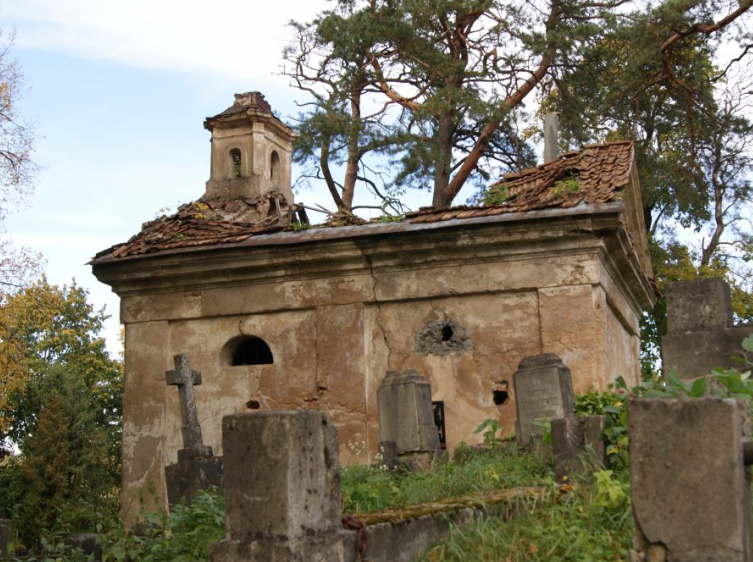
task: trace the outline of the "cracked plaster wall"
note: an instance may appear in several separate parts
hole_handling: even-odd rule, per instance
[[[176,461],[177,450],[181,448],[178,393],[164,384],[164,372],[172,367],[172,355],[187,352],[193,368],[202,371],[203,385],[195,391],[205,442],[221,455],[221,419],[226,415],[247,411],[247,402],[256,401],[261,409],[320,409],[328,413],[339,430],[341,463],[370,462],[378,444],[377,388],[388,370],[415,369],[431,382],[433,400],[444,400],[448,447],[481,440],[473,431],[484,418],[495,418],[512,432],[516,413],[511,377],[522,357],[545,352],[557,352],[572,371],[575,391],[604,387],[618,375],[637,374],[637,316],[593,254],[537,257],[525,260],[484,260],[470,264],[445,263],[441,268],[422,267],[415,261],[384,269],[368,260],[367,267],[345,273],[334,271],[330,277],[285,277],[276,282],[259,282],[231,287],[124,297],[121,316],[126,325],[126,392],[124,402],[124,489],[127,497],[151,482],[155,484],[158,504],[164,496],[163,466]],[[274,365],[232,367],[220,364],[223,345],[240,334],[262,337],[273,351]],[[416,348],[416,335],[450,322],[464,343],[442,354]],[[493,404],[493,389],[498,381],[509,381],[510,399],[500,406]]]

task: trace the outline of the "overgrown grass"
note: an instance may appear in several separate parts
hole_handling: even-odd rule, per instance
[[[497,518],[482,519],[463,532],[455,530],[449,540],[433,548],[421,558],[422,562],[599,562],[626,561],[633,537],[633,520],[630,507],[627,470],[615,476],[609,471],[598,472],[595,482],[589,483],[582,482],[562,489],[567,491],[553,493],[513,520],[503,521]]]
[[[432,471],[417,473],[390,474],[373,466],[352,466],[344,468],[342,476],[343,513],[359,514],[404,507],[410,505],[474,493],[510,488],[534,486],[554,486],[553,474],[550,467],[535,460],[532,456],[519,454],[513,446],[508,450],[474,455],[463,464],[450,461]]]

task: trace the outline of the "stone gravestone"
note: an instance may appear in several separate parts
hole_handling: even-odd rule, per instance
[[[551,420],[552,449],[556,479],[561,482],[567,477],[577,474],[585,475],[587,470],[598,469],[606,464],[606,449],[603,436],[606,420],[605,416],[595,415],[579,417],[571,414],[564,417]],[[592,462],[585,462],[585,457]]]
[[[379,414],[381,451],[393,450],[399,458],[407,462],[415,469],[429,468],[435,462],[446,458],[446,452],[441,449],[438,429],[434,420],[430,383],[414,370],[400,371],[389,371],[377,391],[377,395]],[[393,459],[382,459],[386,464],[390,464]],[[387,442],[395,442],[395,447],[390,446]]]
[[[741,341],[753,332],[753,325],[733,325],[730,290],[728,285],[722,278],[711,278],[691,281],[683,281],[668,284],[666,289],[667,311],[667,334],[662,337],[662,357],[665,372],[676,371],[684,380],[706,375],[715,367],[727,368],[740,367],[731,357],[742,355]]]
[[[201,373],[190,369],[188,357],[184,354],[174,356],[175,370],[166,371],[166,384],[178,386],[182,423],[181,427],[184,448],[178,451],[178,462],[165,467],[166,480],[169,504],[174,505],[183,501],[190,503],[196,496],[200,490],[222,485],[222,459],[213,455],[212,448],[204,445],[193,390],[193,386],[201,384]]]
[[[210,562],[341,562],[353,560],[353,542],[347,540],[348,534],[343,528],[340,493],[340,473],[337,432],[324,413],[313,411],[277,412],[258,412],[227,416],[223,419],[224,479],[226,502],[226,539],[210,546]]]
[[[746,400],[705,398],[692,400],[670,399],[633,399],[628,402],[628,422],[630,466],[630,489],[635,526],[634,550],[630,553],[630,561],[729,562],[751,562],[751,484],[750,469],[744,463],[746,445],[751,439],[750,403]]]
[[[533,435],[540,432],[535,425],[537,420],[549,420],[566,417],[565,415],[573,412],[574,402],[570,371],[556,354],[547,353],[523,358],[513,376],[513,380],[517,414],[516,429],[517,442],[520,447],[527,447]]]

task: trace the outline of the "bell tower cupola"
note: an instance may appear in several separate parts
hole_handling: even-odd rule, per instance
[[[211,168],[210,177],[206,184],[206,198],[221,197],[230,198],[241,197],[258,198],[277,189],[291,205],[294,201],[291,185],[292,144],[297,134],[271,113],[271,107],[260,92],[248,92],[243,94],[236,94],[233,105],[221,113],[205,120],[204,127],[211,132]]]

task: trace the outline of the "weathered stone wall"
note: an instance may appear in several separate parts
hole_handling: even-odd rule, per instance
[[[604,387],[618,375],[638,379],[637,321],[641,306],[623,276],[632,273],[616,269],[602,238],[582,234],[583,224],[575,224],[578,235],[563,236],[550,225],[548,241],[500,241],[500,228],[481,229],[472,236],[463,231],[423,233],[410,240],[392,237],[240,250],[188,260],[168,256],[157,262],[133,262],[118,289],[122,296],[121,319],[126,325],[126,377],[124,441],[124,488],[126,497],[154,482],[159,499],[164,497],[163,467],[175,461],[181,435],[177,392],[163,381],[174,354],[187,353],[204,380],[195,393],[206,444],[221,454],[221,417],[257,407],[262,410],[302,408],[325,410],[339,430],[342,464],[371,461],[379,439],[376,391],[388,370],[415,369],[431,383],[433,400],[444,400],[448,447],[481,439],[473,431],[485,418],[497,418],[511,433],[516,419],[512,375],[523,356],[553,352],[571,368],[575,391]],[[262,337],[273,352],[274,364],[231,367],[224,345],[241,335]],[[506,380],[510,396],[504,404],[494,404],[493,389]]]

